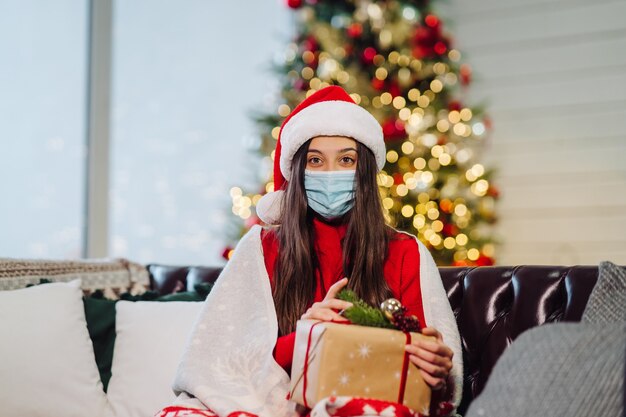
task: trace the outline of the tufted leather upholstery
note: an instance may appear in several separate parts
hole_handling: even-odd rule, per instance
[[[598,266],[518,266],[514,267],[440,268],[440,272],[458,324],[462,340],[464,356],[464,390],[462,403],[459,411],[464,412],[470,403],[482,390],[497,360],[505,349],[523,332],[531,328],[548,322],[565,321],[579,321],[598,276]]]
[[[598,276],[598,266],[523,266],[503,267],[440,267],[440,273],[459,327],[463,345],[465,374],[463,400],[459,410],[462,414],[471,402],[482,390],[497,360],[505,349],[524,331],[541,324],[559,321],[579,321]],[[163,294],[182,289],[191,290],[197,282],[214,282],[222,268],[192,267],[177,267],[158,265],[148,265],[153,288]]]
[[[160,295],[183,291],[193,291],[196,284],[204,282],[214,282],[222,271],[221,267],[183,266],[173,266],[154,264],[149,264],[147,267],[150,277],[150,284],[152,289],[157,291]]]

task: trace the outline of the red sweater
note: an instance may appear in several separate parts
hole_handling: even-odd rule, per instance
[[[384,266],[384,277],[393,294],[407,309],[409,314],[417,316],[422,326],[426,326],[423,313],[420,283],[420,264],[419,249],[414,237],[397,231],[390,239],[388,253]],[[342,243],[346,233],[347,225],[331,225],[315,218],[313,223],[314,233],[314,244],[320,267],[316,271],[316,280],[322,284],[317,286],[315,302],[322,301],[329,287],[343,277]],[[273,272],[279,249],[276,234],[272,229],[264,229],[261,235],[263,252],[265,264],[270,280],[273,286]],[[274,352],[274,358],[288,373],[291,366],[295,337],[295,332],[278,338]]]

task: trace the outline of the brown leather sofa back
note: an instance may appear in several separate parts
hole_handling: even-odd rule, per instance
[[[464,387],[463,400],[459,412],[464,413],[470,403],[482,390],[497,360],[505,349],[524,331],[544,323],[562,321],[579,321],[598,276],[598,266],[523,266],[503,267],[443,267],[439,268],[451,305],[457,320],[462,340],[464,356]],[[192,290],[195,284],[202,282],[214,282],[222,268],[200,267],[177,267],[152,264],[148,266],[153,288],[163,294],[183,290]]]
[[[459,411],[463,413],[471,402],[483,389],[496,362],[506,348],[522,333],[531,328],[545,323],[563,321],[580,321],[583,312],[598,275],[598,266],[528,266],[504,267],[451,268],[440,268],[440,272],[459,327],[462,340],[464,356],[464,387],[463,400]]]

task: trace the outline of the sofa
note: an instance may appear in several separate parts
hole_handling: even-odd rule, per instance
[[[498,266],[494,267],[439,267],[440,273],[459,327],[464,354],[464,391],[459,413],[464,414],[472,400],[481,393],[495,364],[504,351],[520,334],[529,329],[546,323],[566,321],[575,322],[580,320],[592,290],[598,278],[598,266]],[[153,264],[147,266],[150,275],[151,287],[163,295],[177,288],[193,289],[198,283],[214,281],[219,276],[220,268],[202,267],[184,267]]]
[[[464,414],[471,403],[483,390],[498,359],[520,334],[534,327],[553,322],[579,322],[598,277],[598,266],[498,266],[494,267],[440,267],[440,273],[460,330],[464,354],[464,391],[459,413]],[[103,394],[97,401],[119,404],[115,407],[105,404],[101,408],[101,415],[118,416],[150,415],[155,409],[143,407],[140,398],[148,398],[151,404],[167,403],[171,395],[168,386],[175,371],[177,358],[183,347],[201,302],[179,302],[163,303],[141,300],[141,291],[146,290],[152,300],[178,294],[184,299],[200,301],[203,297],[196,290],[215,281],[221,272],[220,267],[180,266],[150,264],[145,267],[148,281],[141,281],[143,288],[137,288],[137,280],[128,283],[129,289],[134,289],[134,298],[115,302],[117,318],[114,322],[117,332],[111,370],[113,375],[105,397],[101,380],[97,388]],[[15,383],[4,366],[0,363],[0,393]],[[5,331],[7,318],[2,316],[3,292],[0,292],[0,331]],[[32,415],[81,415],[80,410],[74,414],[60,407],[64,414],[52,412]],[[61,370],[54,380],[63,385],[67,377]],[[0,407],[5,406],[8,394],[0,395]],[[101,378],[108,370],[97,369],[94,362],[91,372],[96,368]],[[118,298],[122,290],[118,288],[108,294]],[[58,281],[71,281],[72,275],[66,274]],[[94,289],[85,292],[83,287],[83,294],[94,296]],[[158,402],[153,399],[155,389],[159,394]],[[13,305],[23,306],[23,302],[16,300]],[[74,395],[59,401],[72,401]],[[13,391],[21,394],[20,388],[13,387]],[[37,398],[37,392],[30,392],[32,398]],[[0,281],[7,276],[0,271]],[[95,344],[94,335],[90,333],[91,341]],[[52,409],[58,405],[52,400]]]

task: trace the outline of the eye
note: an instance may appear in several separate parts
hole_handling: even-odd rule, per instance
[[[345,155],[340,158],[340,163],[345,166],[349,166],[353,165],[356,161],[356,159],[352,156],[348,155]]]
[[[316,156],[312,156],[308,158],[307,163],[311,165],[318,165],[322,164],[322,159]]]

